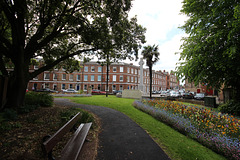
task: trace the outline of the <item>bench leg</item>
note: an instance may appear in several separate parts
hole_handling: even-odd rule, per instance
[[[48,154],[45,149],[45,148],[43,144],[45,141],[51,137],[51,135],[48,135],[44,137],[43,136],[42,143],[43,141],[42,146],[42,150],[45,156],[47,154],[48,160],[55,160],[55,159],[52,154],[52,149]]]

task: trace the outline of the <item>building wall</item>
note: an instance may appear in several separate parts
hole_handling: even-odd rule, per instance
[[[95,62],[88,62],[81,67],[80,71],[76,71],[72,73],[66,73],[64,69],[54,69],[51,71],[46,71],[42,73],[29,82],[28,89],[31,90],[33,89],[48,88],[60,91],[63,89],[74,88],[72,89],[88,91],[86,89],[90,86],[95,89],[106,91],[107,89],[106,85],[107,75],[107,67],[99,64]],[[132,64],[122,63],[114,63],[109,66],[109,81],[108,83],[109,87],[108,92],[111,93],[115,90],[121,90],[128,89],[137,90],[140,82],[140,67]],[[168,72],[163,71],[153,71],[153,79],[152,84],[153,90],[165,90],[177,85],[176,78],[174,78],[174,75],[171,75],[172,78],[168,78],[169,76]],[[149,69],[145,68],[143,72],[143,82],[145,87],[145,91],[149,92],[150,80],[149,73]],[[37,65],[36,67],[32,66],[31,70],[38,69]],[[168,85],[171,84],[172,86]]]

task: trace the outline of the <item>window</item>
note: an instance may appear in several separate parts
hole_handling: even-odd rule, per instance
[[[55,72],[53,75],[53,79],[56,80],[57,80],[57,74]]]
[[[117,72],[117,67],[113,67],[113,72]]]
[[[113,75],[113,81],[116,81],[116,75]]]
[[[84,88],[84,90],[87,90],[87,85],[85,83]]]
[[[72,81],[73,81],[73,74],[70,74],[69,76],[69,80]]]
[[[88,81],[88,75],[84,75],[84,81]]]
[[[113,85],[112,88],[113,91],[116,90],[116,85]]]
[[[93,65],[91,68],[91,72],[95,72],[95,67]]]
[[[123,76],[120,76],[119,79],[121,81],[123,81]]]
[[[66,74],[62,74],[62,80],[66,80]]]
[[[119,90],[123,90],[123,86],[121,84]]]
[[[53,84],[53,90],[55,90],[56,92],[57,88],[57,84]]]
[[[127,76],[127,82],[130,82],[130,78],[131,77]]]
[[[49,88],[49,83],[46,83],[45,86],[45,88]]]
[[[88,66],[85,66],[84,68],[84,72],[88,72]]]
[[[123,72],[123,67],[120,67],[120,72]]]
[[[131,68],[131,74],[133,74],[133,68]]]
[[[127,68],[127,73],[130,73],[130,68]]]
[[[94,81],[94,75],[91,75],[91,81]]]
[[[98,72],[102,72],[102,67],[98,67]]]
[[[131,77],[131,82],[133,82],[133,78],[135,77]]]
[[[135,74],[137,74],[137,69],[135,69]]]
[[[65,89],[65,84],[62,84],[61,88],[64,89]]]
[[[44,80],[49,80],[50,78],[50,74],[48,73],[44,73]]]
[[[39,69],[38,65],[34,65],[34,69],[36,70]]]
[[[101,75],[98,75],[98,81],[101,81]]]
[[[81,80],[81,76],[79,75],[77,75],[77,81],[80,81]]]
[[[135,83],[137,83],[137,77],[135,77]]]
[[[69,89],[72,89],[73,87],[73,85],[71,84],[69,84]]]

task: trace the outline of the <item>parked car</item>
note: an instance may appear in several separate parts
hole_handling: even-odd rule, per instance
[[[50,88],[43,88],[35,91],[38,92],[44,92],[53,93],[57,93],[57,91],[49,89]]]
[[[194,97],[192,93],[183,93],[182,96],[183,99],[193,99]]]
[[[166,91],[161,91],[160,96],[161,97],[166,97],[170,94]]]
[[[197,93],[194,97],[194,99],[201,100],[203,100],[205,96],[205,94],[203,93]]]
[[[67,90],[62,90],[63,93],[78,93],[78,91],[74,89],[65,89]]]
[[[102,91],[94,89],[93,91],[92,89],[92,94],[106,94],[106,92],[104,91]]]
[[[179,98],[181,96],[179,92],[173,91],[175,92],[171,92],[170,95],[170,97]]]
[[[116,90],[112,93],[115,95],[118,93],[122,93],[122,91],[120,90]]]

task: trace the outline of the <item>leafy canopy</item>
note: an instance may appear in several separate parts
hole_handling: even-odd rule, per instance
[[[182,52],[180,55],[180,60],[186,60],[178,68],[178,75],[187,79],[196,83],[194,84],[203,83],[207,83],[211,86],[215,87],[219,89],[223,84],[227,87],[228,86],[235,88],[240,88],[240,48],[240,2],[237,0],[184,0],[181,12],[189,17],[185,24],[181,27],[189,36],[183,39]]]
[[[88,56],[99,55],[106,53],[112,53],[116,59],[130,57],[138,54],[138,50],[145,41],[145,33],[146,29],[137,24],[136,16],[129,20],[128,13],[131,7],[131,0],[55,0],[36,0],[1,0],[0,3],[0,43],[0,70],[2,74],[8,75],[6,68],[9,63],[13,64],[13,68],[21,67],[21,65],[30,65],[31,59],[42,57],[44,60],[45,65],[34,72],[29,73],[29,80],[45,70],[47,70],[58,64],[72,67],[77,66],[75,56],[83,57],[83,53]]]

